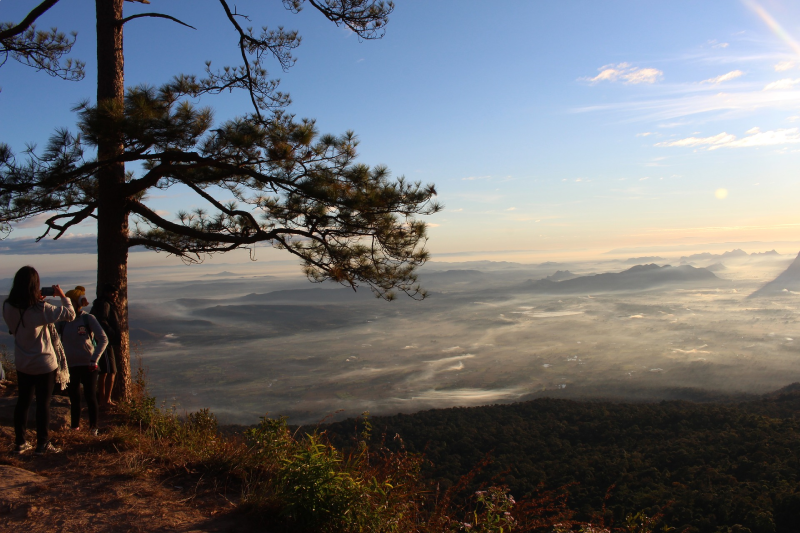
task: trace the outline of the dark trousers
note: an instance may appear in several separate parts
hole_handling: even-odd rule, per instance
[[[25,432],[27,425],[28,414],[35,392],[36,400],[36,413],[37,443],[38,447],[44,446],[49,441],[50,403],[55,384],[56,370],[45,374],[33,375],[17,371],[19,396],[14,413],[14,421],[16,440],[16,444],[21,444],[25,442]]]
[[[94,428],[97,426],[98,414],[98,406],[96,396],[97,370],[89,372],[89,366],[76,366],[69,368],[70,378],[67,389],[71,405],[71,428],[77,428],[80,424],[80,413],[81,409],[80,396],[80,385],[83,384],[84,396],[88,410],[90,428]]]

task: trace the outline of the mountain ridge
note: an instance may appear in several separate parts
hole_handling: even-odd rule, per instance
[[[773,296],[787,294],[793,291],[800,291],[800,252],[794,260],[787,268],[787,269],[771,281],[749,295],[748,298],[754,298],[764,296]]]
[[[605,273],[586,276],[581,276],[556,282],[548,278],[526,282],[523,286],[524,290],[535,292],[559,294],[609,292],[614,292],[636,290],[644,290],[674,283],[688,284],[725,282],[708,270],[687,265],[675,267],[668,265],[661,266],[652,263],[644,265],[636,265],[620,272]]]

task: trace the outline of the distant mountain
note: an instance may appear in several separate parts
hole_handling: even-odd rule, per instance
[[[630,258],[624,261],[624,263],[629,264],[642,264],[653,263],[657,261],[665,261],[664,257],[656,256],[644,256],[640,257]]]
[[[776,296],[789,293],[789,291],[800,292],[800,253],[785,271],[772,281],[768,283],[747,297],[750,298],[765,296]]]
[[[209,277],[228,276],[234,276],[238,275],[238,274],[228,271],[221,271],[223,272],[209,274],[205,274],[200,277]]]
[[[720,254],[714,254],[707,252],[689,255],[681,257],[679,261],[683,262],[709,260],[718,258],[723,259],[742,257],[747,257],[748,253],[740,249],[734,249],[734,250]]]
[[[722,253],[720,256],[722,258],[743,257],[748,255],[746,252],[740,249],[734,249],[733,251],[727,252]]]
[[[667,265],[661,267],[655,264],[635,266],[619,273],[607,273],[578,277],[561,281],[553,281],[549,279],[528,282],[524,285],[523,290],[542,293],[561,294],[612,292],[643,290],[669,284],[694,285],[701,283],[719,283],[723,281],[706,269],[689,266],[674,267]]]
[[[191,311],[193,315],[218,321],[222,320],[234,322],[238,324],[253,325],[263,328],[262,332],[268,336],[272,334],[285,334],[312,331],[317,331],[354,325],[366,322],[363,310],[347,306],[307,304],[269,304],[265,305],[257,304],[243,304],[239,305],[220,305]]]
[[[704,268],[712,272],[716,272],[725,270],[728,268],[722,263],[718,262]]]
[[[740,249],[736,249],[720,254],[714,254],[707,252],[680,257],[681,264],[693,261],[704,261],[716,259],[725,259],[749,257],[756,258],[763,258],[777,256],[781,255],[774,249],[769,251],[761,252],[754,252],[750,254]]]
[[[139,342],[146,343],[155,341],[160,340],[164,338],[165,334],[157,333],[141,328],[131,328],[129,332],[130,340],[134,342]]]
[[[563,271],[559,270],[553,274],[543,279],[547,280],[557,282],[575,278],[578,277],[577,275],[572,273],[568,270]]]
[[[238,303],[250,303],[281,302],[294,304],[299,303],[348,303],[356,301],[368,301],[375,300],[375,296],[368,288],[362,287],[357,292],[347,288],[337,288],[331,289],[317,288],[280,290],[262,294],[252,293],[233,300]]]
[[[484,272],[477,270],[458,270],[454,269],[450,270],[435,272],[426,272],[420,273],[420,278],[425,279],[432,279],[451,282],[466,281],[473,281],[485,276]]]

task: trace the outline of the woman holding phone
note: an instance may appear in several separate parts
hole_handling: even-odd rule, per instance
[[[36,411],[37,441],[36,454],[55,453],[61,451],[49,442],[50,403],[56,380],[56,372],[59,367],[49,325],[55,322],[73,320],[75,316],[72,304],[58,285],[43,291],[40,287],[40,277],[32,266],[24,266],[16,273],[9,296],[3,303],[3,317],[14,340],[15,365],[17,370],[19,398],[14,413],[15,437],[15,452],[21,454],[32,448],[26,441],[25,434],[29,409],[35,393],[37,402]],[[49,293],[51,289],[51,294],[60,298],[62,305],[58,307],[45,302],[42,292]]]

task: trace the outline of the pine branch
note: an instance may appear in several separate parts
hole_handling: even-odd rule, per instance
[[[91,203],[81,210],[77,212],[60,214],[50,217],[45,223],[47,226],[45,233],[38,237],[35,242],[38,242],[48,235],[51,229],[55,229],[59,231],[53,240],[57,240],[71,227],[81,222],[92,215],[97,206],[97,203]],[[62,225],[56,224],[55,221],[63,218],[70,218],[69,221]]]
[[[152,239],[148,239],[140,237],[132,237],[128,239],[128,249],[132,248],[136,246],[144,246],[151,249],[161,250],[180,257],[185,257],[186,252],[168,244],[157,241]]]
[[[213,243],[221,242],[239,246],[272,240],[281,235],[290,235],[314,239],[316,237],[307,232],[295,229],[285,228],[274,229],[268,232],[261,230],[249,235],[235,235],[201,231],[188,226],[171,222],[161,217],[140,202],[132,201],[129,204],[131,212],[140,216],[159,228],[178,235],[201,241]]]
[[[175,17],[169,15],[158,13],[139,13],[119,20],[116,24],[121,26],[130,21],[139,18],[162,18],[170,20],[180,24],[186,27],[196,30],[195,27],[183,22]]]
[[[31,27],[36,20],[53,6],[61,0],[45,0],[36,7],[18,24],[0,32],[0,41],[14,37],[21,34]]]
[[[385,27],[388,22],[388,18],[394,9],[394,4],[391,0],[387,2],[382,0],[308,0],[311,5],[319,11],[329,20],[338,26],[342,24],[357,34],[360,38],[369,40],[382,38],[385,32]],[[285,6],[294,11],[299,11],[299,0],[284,0]]]

